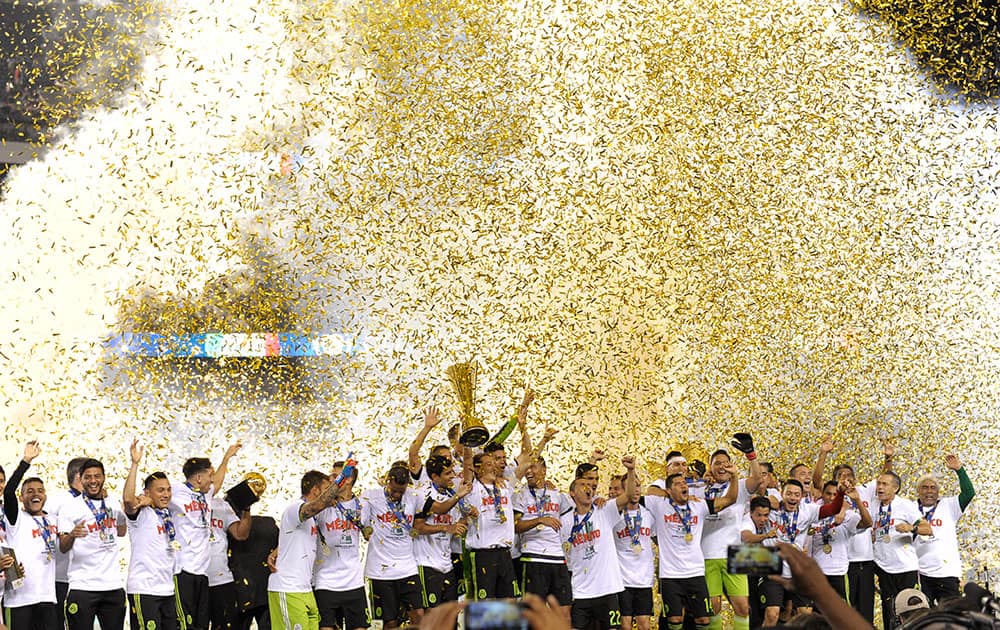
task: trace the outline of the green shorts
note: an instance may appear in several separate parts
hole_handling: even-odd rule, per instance
[[[313,592],[289,593],[268,591],[268,601],[272,630],[319,630],[319,610]]]
[[[726,571],[727,565],[727,559],[705,559],[705,577],[710,597],[718,597],[723,595],[748,597],[749,593],[748,580],[746,575],[736,574],[731,574]]]

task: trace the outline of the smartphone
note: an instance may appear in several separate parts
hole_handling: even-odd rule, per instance
[[[729,545],[727,555],[727,572],[731,574],[762,575],[778,575],[782,573],[782,560],[776,547],[770,547],[759,544],[743,544],[739,545]]]
[[[492,599],[470,602],[464,610],[464,629],[469,630],[529,630],[530,625],[523,615],[523,606],[517,603],[505,600]]]

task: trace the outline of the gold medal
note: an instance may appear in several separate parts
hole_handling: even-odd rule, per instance
[[[418,537],[419,533],[416,529],[411,528],[409,531],[409,534],[411,538],[415,539]]]
[[[322,555],[325,556],[330,556],[332,552],[331,548],[329,546],[326,542],[325,540],[321,542],[321,547]]]
[[[571,543],[567,542],[563,542],[563,550],[565,555],[567,556],[571,553],[572,547]]]
[[[891,537],[888,533],[883,536],[882,541],[887,544],[891,542]]]
[[[832,553],[832,545],[828,543],[824,544],[822,548],[824,553],[828,554]]]
[[[633,553],[635,554],[639,554],[641,553],[642,549],[640,544],[632,544],[631,548]]]
[[[692,542],[694,538],[692,533],[686,533],[684,537],[684,539],[686,543],[690,543]]]
[[[174,540],[170,542],[170,548],[174,551],[180,551],[181,549],[181,544],[178,540]]]
[[[370,526],[366,526],[362,528],[362,533],[366,540],[370,538],[373,532],[373,528]]]
[[[501,511],[498,515],[499,521],[500,523],[504,523],[508,520],[507,519],[505,512]]]

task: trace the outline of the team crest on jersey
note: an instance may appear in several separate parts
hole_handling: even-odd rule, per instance
[[[78,611],[78,604],[76,603],[71,603],[67,608],[68,615],[69,614],[76,614]]]
[[[487,593],[485,589],[479,589],[478,594],[478,599],[486,599],[487,597]]]
[[[436,594],[432,593],[428,596],[429,603],[433,604],[437,603],[437,599]]]
[[[156,622],[152,620],[151,620],[146,623],[146,629],[149,630],[156,630]]]

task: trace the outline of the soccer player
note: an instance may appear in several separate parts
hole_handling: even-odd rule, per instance
[[[706,517],[734,504],[738,498],[739,484],[730,484],[724,495],[691,502],[689,488],[683,473],[672,473],[665,478],[666,496],[646,495],[646,506],[653,515],[659,550],[660,591],[669,630],[678,630],[682,627],[685,611],[690,612],[697,628],[708,628],[712,614],[705,574],[705,562],[701,547],[701,543]],[[722,463],[721,468],[735,479],[737,473],[732,464]]]
[[[209,591],[209,620],[212,630],[228,630],[236,628],[239,612],[239,601],[234,576],[229,565],[229,538],[244,542],[249,537],[252,519],[249,508],[238,515],[227,501],[214,495],[209,502],[210,508],[209,560],[207,572]]]
[[[770,511],[769,518],[773,529],[777,530],[776,542],[792,544],[801,549],[805,548],[809,527],[818,520],[838,513],[843,505],[844,494],[839,489],[832,501],[821,506],[817,502],[803,504],[802,499],[805,495],[805,490],[801,482],[796,479],[787,479],[782,488],[782,502],[778,509]],[[762,627],[772,627],[777,624],[779,613],[787,594],[800,614],[811,612],[812,603],[798,593],[785,590],[781,583],[774,581],[762,582],[762,593],[765,599],[765,618]],[[783,577],[788,579],[792,576],[787,561],[783,567]]]
[[[180,569],[175,582],[180,608],[178,612],[187,630],[204,630],[208,627],[210,610],[208,577],[210,525],[210,500],[223,483],[228,463],[242,445],[238,442],[228,448],[218,469],[213,467],[209,458],[191,457],[183,464],[182,471],[186,481],[172,484],[172,508],[180,514],[175,524],[178,534],[184,543],[179,553]]]
[[[322,554],[317,560],[314,571],[314,592],[319,609],[321,630],[332,630],[337,627],[346,630],[357,630],[369,627],[371,619],[364,587],[364,575],[360,549],[363,526],[361,521],[362,505],[354,493],[354,487],[358,477],[357,467],[352,467],[349,474],[344,474],[335,502],[317,515],[316,520],[323,537],[321,543]],[[335,462],[332,474],[339,477],[344,469],[345,461]]]
[[[59,525],[60,535],[60,549],[69,556],[68,580],[69,584],[65,610],[69,630],[93,630],[95,617],[99,620],[102,630],[120,630],[124,627],[126,605],[119,560],[117,538],[126,535],[125,515],[118,502],[108,498],[104,486],[106,478],[103,464],[94,458],[84,461],[80,469],[83,492],[81,496],[63,504],[59,516]]]
[[[5,624],[15,630],[22,628],[59,628],[56,607],[55,578],[55,556],[58,546],[58,528],[45,511],[46,495],[43,482],[37,477],[23,478],[33,461],[41,452],[37,441],[31,441],[26,444],[21,462],[11,475],[4,489],[4,512],[7,524],[7,542],[15,549],[18,561],[24,565],[23,584],[18,588],[8,589],[5,604]],[[19,508],[15,492],[19,483],[21,505]]]
[[[59,514],[64,504],[77,498],[82,495],[81,468],[82,464],[89,458],[85,457],[75,457],[68,462],[66,468],[67,487],[65,491],[57,491],[46,495],[46,513],[53,524],[57,524],[59,520]],[[68,575],[69,555],[57,548],[55,556],[55,572],[58,622],[60,628],[65,627],[65,605],[69,584]]]
[[[937,479],[931,475],[925,475],[918,480],[917,488],[921,520],[929,526],[931,532],[916,536],[914,543],[918,557],[921,589],[935,606],[946,598],[959,596],[959,579],[961,575],[961,563],[956,532],[957,523],[975,494],[974,487],[958,457],[950,453],[946,458],[946,466],[958,475],[960,491],[958,496],[940,498],[940,485]]]
[[[852,537],[849,544],[848,589],[850,604],[870,623],[874,621],[875,568],[871,535]],[[858,503],[852,503],[853,508],[860,511],[859,504],[870,511],[875,499],[875,479],[862,485],[857,484],[854,468],[850,465],[842,462],[834,467],[832,477],[837,483],[849,482],[857,487]],[[826,435],[821,444],[820,452],[813,470],[813,484],[820,487],[824,482],[824,473],[827,457],[834,448],[834,443],[831,435]],[[885,440],[883,444],[883,457],[882,472],[891,472],[895,448],[891,441]]]
[[[761,482],[761,472],[757,460],[752,438],[749,433],[739,433],[734,436],[732,445],[747,457],[751,474],[743,479],[730,475],[727,471],[732,463],[729,453],[721,449],[714,452],[710,458],[710,469],[714,482],[705,488],[705,497],[714,499],[725,494],[733,483],[738,484],[736,504],[707,516],[702,537],[701,545],[705,560],[705,575],[713,612],[709,627],[715,630],[721,629],[722,594],[726,593],[734,613],[733,630],[749,630],[749,596],[747,576],[727,573],[728,546],[740,543],[740,526],[746,506]]]
[[[421,429],[415,437],[409,448],[408,455],[408,467],[416,488],[422,488],[429,483],[428,476],[424,469],[423,462],[420,456],[420,451],[427,436],[433,428],[439,425],[441,421],[438,408],[432,404],[424,410],[424,423]],[[437,445],[431,448],[430,456],[440,455],[450,459],[450,447],[446,445]]]
[[[302,497],[290,503],[284,510],[279,527],[279,541],[274,573],[270,577],[268,583],[268,596],[272,630],[318,630],[320,621],[318,607],[312,588],[313,569],[319,544],[319,529],[315,516],[336,502],[339,489],[326,474],[313,470],[304,474],[300,484]]]
[[[624,589],[620,568],[618,564],[613,532],[621,511],[629,502],[636,489],[635,464],[634,458],[627,456],[621,460],[627,471],[624,492],[613,501],[608,501],[598,508],[594,503],[594,486],[583,479],[575,479],[569,490],[576,507],[561,516],[561,535],[571,576],[573,599],[571,614],[572,627],[578,630],[586,630],[593,624],[602,630],[621,627],[621,613],[619,595]]]
[[[454,482],[453,463],[447,450],[444,456],[432,455],[423,467],[431,481],[420,493],[421,507],[414,519],[414,528],[420,535],[414,539],[414,554],[418,567],[423,609],[435,608],[442,603],[457,600],[458,595],[451,555],[453,540],[466,534],[468,518],[462,511],[470,509],[464,498],[471,492],[471,486],[465,484],[456,490],[453,486]]]
[[[418,533],[413,527],[414,518],[423,503],[419,494],[409,488],[410,474],[405,466],[394,465],[387,473],[384,486],[364,491],[361,496],[362,506],[361,518],[362,526],[371,529],[364,573],[370,581],[373,617],[382,621],[384,628],[398,628],[408,614],[413,625],[419,626],[423,610],[417,565],[413,549],[413,539]]]
[[[846,492],[845,496],[852,499],[855,504],[859,506],[858,510],[850,509],[849,501],[844,501],[841,510],[835,515],[822,518],[811,527],[807,533],[812,535],[812,556],[835,591],[846,601],[847,591],[848,549],[852,538],[857,535],[869,535],[865,531],[872,525],[871,516],[860,500],[857,489],[849,482],[844,482]],[[838,489],[838,482],[831,480],[824,483],[822,501],[829,504],[835,500]]]
[[[755,496],[750,500],[748,512],[741,523],[741,542],[745,544],[761,544],[767,546],[775,546],[778,532],[769,519],[772,508],[772,502],[769,496]],[[762,588],[762,582],[768,578],[753,576],[748,579],[749,604],[750,602],[749,617],[750,627],[757,628],[762,625],[764,617],[761,604]]]
[[[511,486],[504,478],[505,459],[501,456],[495,456],[496,451],[472,455],[471,449],[465,448],[465,462],[472,462],[471,466],[467,465],[463,471],[464,482],[473,486],[468,498],[469,503],[478,510],[478,518],[471,520],[466,537],[466,544],[469,554],[472,582],[468,594],[471,599],[506,598],[515,597],[518,592],[511,551],[515,536]]]
[[[129,600],[131,629],[154,628],[161,630],[178,630],[178,603],[175,596],[175,566],[182,542],[174,525],[180,514],[171,508],[171,485],[164,472],[154,472],[145,478],[143,495],[136,495],[138,467],[145,450],[134,440],[130,448],[131,465],[123,490],[123,506],[132,550],[126,583],[126,592]]]
[[[544,599],[551,595],[557,599],[565,617],[569,619],[573,598],[570,578],[562,545],[560,515],[575,506],[565,494],[550,490],[547,483],[547,468],[544,458],[538,457],[529,467],[526,476],[527,484],[513,496],[515,531],[521,534],[521,575],[517,576],[524,593],[534,593]]]
[[[641,488],[637,480],[634,490],[613,529],[616,550],[625,590],[619,595],[622,618],[622,627],[631,630],[634,624],[640,630],[650,630],[653,610],[654,560],[652,537],[653,515],[641,503]],[[609,498],[616,499],[624,493],[628,474],[613,478],[621,490],[615,494],[609,487]]]
[[[897,621],[893,613],[893,602],[897,594],[904,589],[917,587],[919,564],[912,538],[917,534],[915,526],[922,518],[920,510],[914,502],[897,495],[901,485],[901,478],[892,471],[879,476],[876,482],[876,502],[871,511],[874,523],[872,532],[873,550],[882,606],[883,629],[894,628]]]
[[[279,529],[275,519],[269,516],[253,515],[251,519],[250,534],[246,541],[238,541],[230,537],[229,543],[230,565],[234,578],[239,606],[239,615],[233,630],[249,630],[255,621],[259,630],[271,630],[267,586],[271,572],[266,558],[278,547]]]

